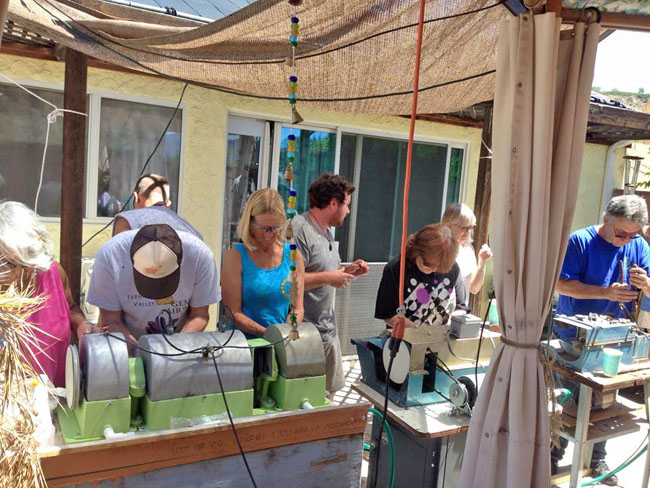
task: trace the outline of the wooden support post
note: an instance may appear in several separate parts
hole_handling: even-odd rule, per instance
[[[477,221],[474,237],[474,241],[477,252],[483,243],[487,242],[489,225],[491,194],[491,154],[489,149],[491,149],[492,129],[492,105],[485,105],[484,122],[482,135],[482,139],[474,205],[474,211]],[[474,295],[470,295],[470,300],[469,304],[474,312],[480,314],[480,308],[482,291]]]
[[[3,32],[4,24],[6,20],[9,2],[9,0],[0,0],[0,45],[2,41],[2,36]]]
[[[546,11],[549,12],[553,12],[557,15],[556,16],[561,18],[562,16],[562,1],[560,0],[547,0],[547,6]]]
[[[77,114],[65,113],[63,123],[63,160],[62,165],[60,261],[68,276],[73,297],[78,303],[80,290],[81,266],[81,254],[84,200],[84,177],[86,146],[85,140],[86,130],[86,117]],[[66,48],[65,64],[64,108],[87,114],[87,62],[85,54]]]

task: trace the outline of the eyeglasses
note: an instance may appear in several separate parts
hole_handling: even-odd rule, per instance
[[[464,226],[459,225],[457,224],[453,224],[464,232],[471,232],[475,229],[476,225]]]
[[[283,225],[273,226],[264,226],[260,224],[256,223],[253,219],[253,221],[251,221],[252,225],[258,229],[259,229],[266,233],[276,233],[280,231],[283,227]]]
[[[616,227],[613,227],[614,232],[614,236],[618,239],[623,240],[631,240],[640,237],[640,233],[639,235],[640,230],[634,233],[628,233],[621,231],[617,230]]]
[[[637,238],[641,236],[640,235],[639,233],[632,234],[622,233],[615,231],[615,236],[617,239],[626,240],[632,240]]]

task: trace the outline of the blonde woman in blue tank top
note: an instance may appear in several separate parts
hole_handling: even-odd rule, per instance
[[[284,201],[277,191],[270,189],[261,189],[252,194],[247,203],[238,227],[238,234],[242,241],[229,250],[225,257],[222,272],[222,296],[231,325],[243,331],[248,338],[261,337],[268,326],[278,323],[288,322],[289,308],[290,272],[289,246],[284,239],[286,223]],[[299,252],[296,262],[298,289],[295,313],[299,324],[303,318],[304,262]]]

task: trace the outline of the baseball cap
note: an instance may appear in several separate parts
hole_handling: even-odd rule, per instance
[[[172,297],[178,287],[180,279],[180,270],[183,254],[183,246],[180,238],[173,228],[166,224],[157,224],[143,226],[134,236],[130,251],[131,260],[133,265],[133,273],[136,290],[144,297],[157,300]]]

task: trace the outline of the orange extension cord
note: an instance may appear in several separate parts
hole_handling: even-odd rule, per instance
[[[406,251],[406,245],[408,233],[408,210],[412,155],[415,124],[417,109],[420,67],[421,50],[425,9],[425,0],[420,0],[420,6],[416,52],[413,95],[407,151],[405,181],[404,182],[403,205],[402,221],[403,223],[401,242],[400,276],[399,283],[399,304],[402,309],[404,305],[404,283]],[[391,335],[396,339],[402,339],[404,334],[405,320],[403,316],[399,314]]]

